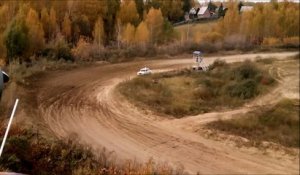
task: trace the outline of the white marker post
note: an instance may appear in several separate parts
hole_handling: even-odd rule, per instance
[[[1,157],[3,150],[8,134],[13,118],[18,104],[19,99],[16,99],[12,113],[10,117],[10,118],[7,129],[6,130],[1,146],[0,151],[0,157]]]

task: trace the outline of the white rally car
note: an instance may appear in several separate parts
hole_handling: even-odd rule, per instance
[[[152,72],[149,68],[145,67],[141,69],[137,72],[137,75],[147,75],[152,73]]]

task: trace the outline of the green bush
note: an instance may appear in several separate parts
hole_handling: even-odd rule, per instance
[[[25,54],[26,50],[28,47],[28,39],[27,32],[28,34],[28,29],[23,21],[20,21],[14,20],[10,26],[5,38],[5,42],[7,50],[7,56],[10,58],[21,56],[24,54]]]
[[[258,92],[257,91],[257,82],[251,79],[247,79],[249,80],[245,80],[239,83],[240,82],[237,82],[233,84],[228,86],[226,90],[227,90],[228,94],[232,97],[237,97],[243,99],[247,99],[252,98],[256,96]]]
[[[218,59],[214,61],[213,64],[212,63],[209,67],[210,70],[213,70],[214,68],[226,66],[228,65],[226,62],[226,61]]]
[[[64,38],[64,37],[59,35],[57,38],[49,43],[42,53],[42,55],[54,60],[58,60],[61,59],[69,61],[73,61],[74,59],[72,55],[70,47]]]
[[[233,70],[233,78],[236,80],[240,80],[251,79],[255,77],[258,73],[259,71],[255,65],[255,64],[250,61],[245,61],[242,65]]]

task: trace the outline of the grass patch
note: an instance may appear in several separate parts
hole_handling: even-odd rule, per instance
[[[260,143],[263,141],[268,141],[276,143],[289,147],[299,147],[299,100],[284,99],[274,106],[267,109],[260,109],[249,113],[242,117],[236,119],[226,120],[221,120],[213,122],[208,124],[207,127],[211,129],[216,129],[227,133],[236,135],[244,137],[248,139],[253,142]]]
[[[261,57],[257,57],[256,60],[257,63],[268,64],[272,64],[275,60],[276,62],[276,58],[268,58],[262,59]]]
[[[174,116],[179,118],[188,115],[194,115],[227,108],[233,108],[241,105],[259,95],[267,91],[275,82],[273,78],[269,76],[267,72],[263,71],[256,63],[248,61],[241,63],[236,63],[230,65],[223,61],[217,59],[210,67],[210,71],[206,72],[195,72],[188,69],[134,78],[135,79],[120,84],[119,89],[121,93],[137,104],[148,106],[158,112]]]

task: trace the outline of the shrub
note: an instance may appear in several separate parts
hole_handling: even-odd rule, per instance
[[[42,54],[44,56],[46,56],[52,59],[57,60],[62,59],[66,60],[70,60],[73,61],[73,57],[72,56],[70,47],[63,36],[61,35],[57,35],[57,37],[49,43],[43,51]]]
[[[76,47],[72,48],[71,52],[75,59],[78,60],[86,61],[91,60],[90,52],[91,46],[91,45],[85,38],[81,37],[78,42],[77,41]]]
[[[212,70],[217,67],[223,67],[228,65],[226,62],[226,61],[218,59],[214,61],[209,67],[210,70]]]
[[[193,95],[195,99],[209,100],[213,96],[211,90],[209,88],[205,87],[199,87],[195,89],[194,88]]]
[[[268,38],[264,38],[262,44],[262,45],[269,46],[278,46],[282,43],[280,39],[278,38],[270,37]]]
[[[256,96],[257,92],[257,84],[254,80],[250,79],[243,81],[239,83],[235,83],[231,85],[228,86],[227,89],[228,94],[232,97],[237,97],[243,99],[248,99],[253,97]]]
[[[257,74],[257,77],[256,75],[255,80],[259,83],[263,85],[270,85],[274,83],[275,82],[274,78],[270,77],[269,75],[265,75],[260,73],[261,74]]]
[[[259,72],[258,69],[255,64],[250,61],[245,61],[245,62],[234,70],[233,71],[233,75],[234,73],[233,78],[236,80],[242,80],[254,78],[257,74]]]
[[[272,58],[267,58],[263,59],[259,57],[257,59],[256,57],[256,62],[266,64],[272,64],[276,59],[277,58],[273,58],[271,57]]]
[[[251,47],[249,42],[247,42],[247,40],[245,36],[238,34],[234,34],[236,35],[231,35],[224,37],[224,49],[228,50],[239,49],[244,49],[248,47]]]
[[[300,45],[299,36],[295,37],[288,37],[283,39],[283,44],[287,47],[293,47],[298,48]]]

